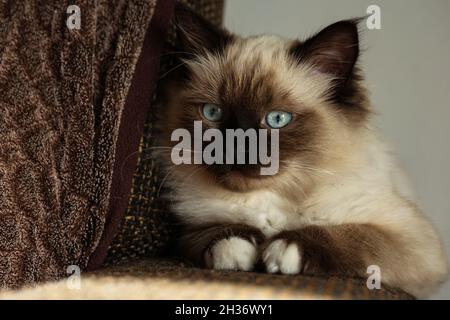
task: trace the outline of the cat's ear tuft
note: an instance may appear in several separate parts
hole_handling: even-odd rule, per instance
[[[337,22],[327,27],[312,37],[301,43],[294,45],[291,52],[297,60],[301,63],[305,62],[310,64],[320,72],[333,76],[337,80],[345,80],[350,76],[359,55],[358,19],[352,20],[345,20]]]
[[[228,32],[216,26],[183,4],[178,3],[175,8],[175,21],[177,32],[181,45],[183,51],[187,54],[187,58],[193,54],[203,54],[207,52],[213,53],[222,51],[228,43],[232,40],[233,36]]]

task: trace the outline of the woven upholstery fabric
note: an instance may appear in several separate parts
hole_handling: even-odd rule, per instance
[[[273,275],[250,272],[233,272],[197,269],[181,261],[160,259],[154,258],[105,268],[94,273],[81,275],[81,290],[70,290],[67,286],[66,280],[56,283],[51,283],[20,291],[0,293],[0,298],[15,299],[135,299],[281,299],[412,299],[412,297],[402,292],[383,287],[379,290],[368,290],[364,280],[299,276]]]
[[[380,290],[375,289],[371,290],[367,288],[365,279],[311,276],[299,275],[295,276],[254,272],[214,270],[197,268],[182,260],[158,258],[151,258],[106,268],[101,271],[101,276],[111,276],[115,278],[123,276],[135,276],[147,281],[153,288],[150,298],[167,299],[384,299],[412,299],[411,296],[401,291],[384,286]]]
[[[169,213],[166,203],[160,198],[165,189],[160,188],[163,180],[152,156],[153,135],[152,124],[153,114],[158,111],[153,102],[152,107],[148,114],[142,138],[140,144],[138,161],[132,184],[132,188],[128,206],[120,229],[109,249],[105,264],[113,264],[156,255],[163,251],[170,238],[171,231],[169,221]],[[222,23],[223,0],[184,0],[179,2],[186,4],[210,21],[218,25]],[[175,67],[173,53],[177,51],[175,27],[173,23],[168,31],[166,43],[166,49],[161,57],[160,78],[164,77]]]

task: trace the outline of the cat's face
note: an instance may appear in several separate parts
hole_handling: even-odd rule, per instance
[[[261,164],[201,164],[181,165],[173,169],[192,179],[203,179],[236,191],[243,191],[267,187],[291,188],[293,184],[304,183],[326,171],[327,165],[344,157],[345,145],[352,143],[352,132],[366,122],[368,112],[366,98],[354,66],[358,55],[358,35],[355,21],[343,21],[330,26],[305,42],[269,36],[241,38],[216,28],[189,11],[178,9],[176,15],[183,48],[185,65],[181,77],[174,80],[166,90],[164,105],[164,145],[173,146],[177,143],[170,141],[171,132],[178,128],[185,128],[194,135],[194,121],[202,121],[203,130],[214,127],[225,134],[225,129],[267,129],[269,134],[268,145],[271,141],[271,131],[275,128],[279,130],[279,172],[273,176],[260,175]],[[224,163],[227,151],[224,147]],[[209,143],[204,141],[203,148]]]

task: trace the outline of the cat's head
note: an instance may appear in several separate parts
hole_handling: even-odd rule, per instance
[[[364,127],[370,113],[365,92],[360,83],[360,77],[355,65],[359,54],[357,20],[340,21],[329,26],[305,41],[288,40],[273,36],[259,36],[243,38],[216,27],[184,7],[178,7],[176,11],[178,34],[182,47],[179,54],[183,57],[172,83],[165,89],[163,117],[159,122],[164,134],[163,145],[172,147],[178,143],[170,141],[171,133],[178,128],[188,129],[194,140],[194,121],[202,121],[203,130],[215,127],[225,134],[226,129],[268,129],[270,139],[273,128],[279,129],[279,172],[272,176],[260,175],[261,164],[230,165],[222,164],[193,164],[176,166],[173,170],[190,179],[200,179],[232,190],[243,191],[269,187],[274,188],[292,188],[294,184],[306,184],[328,171],[334,165],[346,158],[359,128]],[[204,147],[210,142],[202,142]]]

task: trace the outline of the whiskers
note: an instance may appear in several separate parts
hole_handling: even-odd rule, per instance
[[[171,68],[166,72],[159,77],[160,81],[162,79],[172,72],[185,65],[186,65],[186,62],[183,62]]]
[[[202,172],[205,172],[209,165],[199,165],[198,167],[193,170],[179,181],[177,181],[178,186],[182,186],[186,184],[189,181],[196,175]],[[159,197],[161,191],[165,183],[169,180],[169,176],[173,174],[176,170],[178,166],[176,165],[172,165],[172,166],[167,172],[161,182],[157,192],[157,197]]]
[[[167,180],[168,177],[175,171],[176,167],[174,164],[170,169],[167,170],[167,172],[161,181],[161,182],[158,188],[156,196],[158,197],[160,196],[160,192],[163,186]]]
[[[172,51],[168,52],[164,53],[166,54],[160,55],[161,58],[165,56],[171,56],[169,55],[178,56],[182,55],[186,56],[187,55],[193,57],[197,56],[198,55],[189,52],[181,51]],[[159,79],[162,79],[172,72],[186,64],[186,63],[187,62],[182,60],[182,62],[172,67],[167,71],[161,75],[160,74]]]
[[[324,175],[332,176],[336,174],[336,172],[328,170],[321,169],[319,168],[304,164],[293,161],[281,160],[280,163],[284,163],[288,165],[289,165],[289,167],[308,172],[309,173],[319,176]]]

